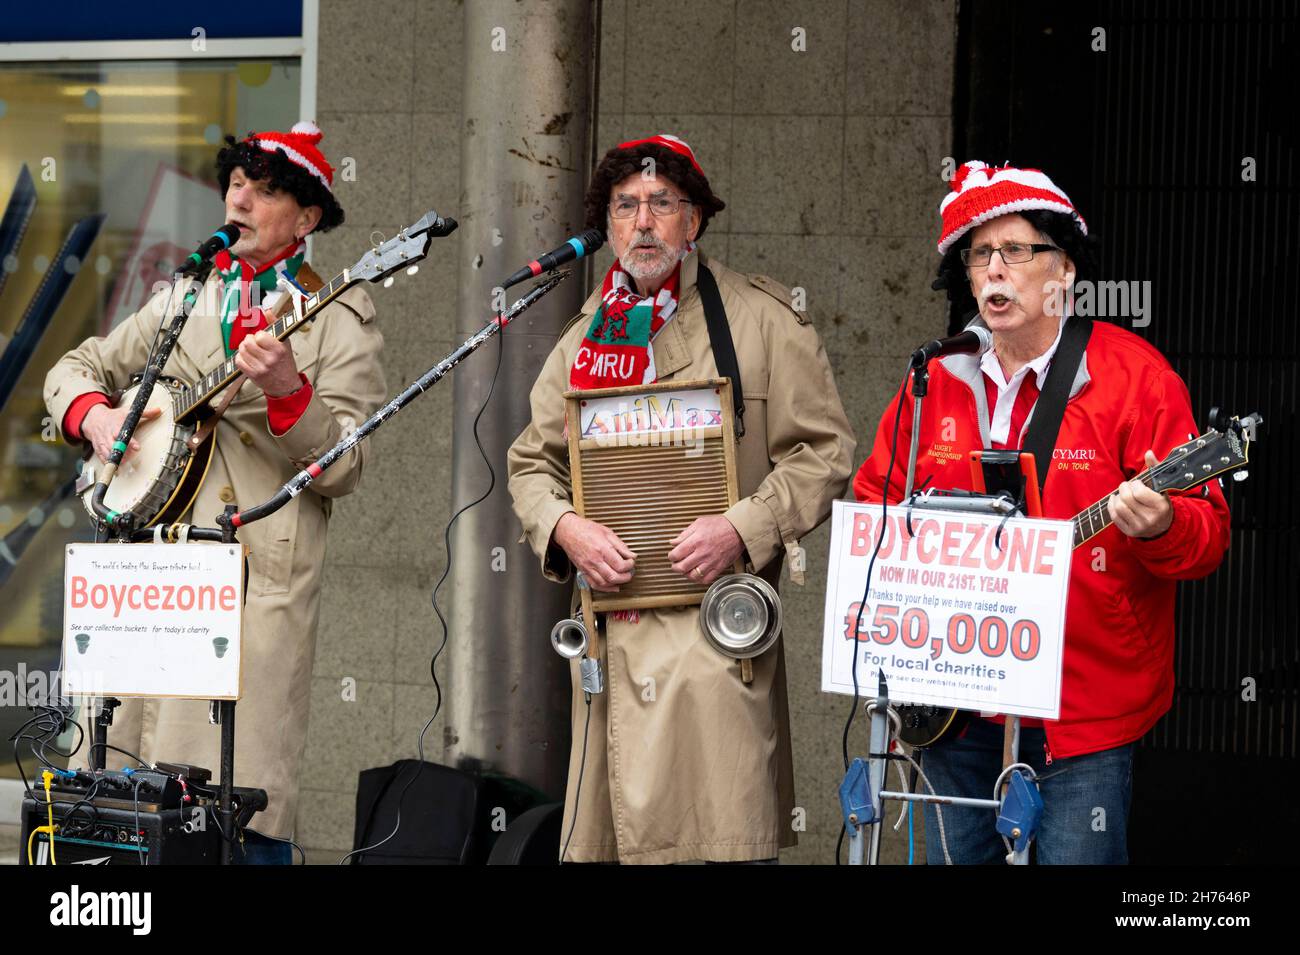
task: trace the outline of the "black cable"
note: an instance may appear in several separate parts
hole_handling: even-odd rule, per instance
[[[94,754],[95,749],[101,747],[129,756],[136,760],[139,765],[147,769],[153,768],[149,763],[134,753],[106,743],[99,743],[93,742],[93,725],[94,715],[87,710],[87,724],[91,727],[91,732],[89,737],[92,741],[88,751],[88,759],[93,766]],[[107,769],[107,759],[105,753],[105,769]],[[72,753],[76,752],[75,748]]]
[[[851,636],[853,645],[852,671],[853,685],[853,700],[842,734],[842,759],[845,773],[849,768],[849,737],[861,696],[857,671],[858,659],[860,654],[859,639],[863,614],[867,605],[875,563],[885,535],[889,492],[896,456],[903,401],[908,379],[912,371],[910,364],[899,389],[889,461],[882,485],[881,516],[879,533],[868,566],[865,584]],[[843,829],[836,849],[835,864],[840,865],[840,849],[844,834]]]
[[[577,821],[581,787],[584,775],[591,715],[591,693],[584,693],[587,711],[585,720],[579,774],[575,790],[573,805],[573,817],[568,835],[562,848],[559,862],[563,864]]]
[[[139,787],[145,781],[142,779],[137,779],[134,785],[134,806],[135,830],[133,834],[138,840],[137,847],[140,865],[148,865],[144,850],[144,839],[140,832],[139,805]]]
[[[20,756],[20,742],[29,742],[29,751],[40,759],[47,768],[58,773],[64,772],[52,765],[44,755],[43,746],[62,732],[67,723],[71,708],[71,704],[38,704],[31,707],[36,713],[20,726],[8,739],[13,742],[14,759],[25,793],[40,806],[49,806],[52,800],[42,801],[40,791],[33,788],[27,778]],[[39,735],[32,735],[24,732],[34,724],[44,724],[39,727]],[[83,740],[79,740],[71,752],[75,753]]]
[[[102,779],[96,778],[92,783],[86,794],[65,813],[61,823],[66,837],[69,833],[70,828],[75,822],[74,816],[83,805],[89,810],[90,815],[84,824],[78,824],[76,829],[71,831],[75,834],[88,831],[99,820],[99,809],[93,802]]]
[[[431,597],[432,606],[441,626],[442,638],[430,661],[430,673],[436,692],[435,710],[420,732],[417,742],[417,763],[415,771],[406,782],[397,797],[395,824],[391,832],[379,842],[350,852],[340,859],[338,865],[344,865],[353,855],[361,855],[380,847],[396,836],[401,824],[401,805],[409,789],[421,773],[425,762],[423,744],[425,735],[440,712],[443,700],[441,686],[436,675],[436,662],[449,640],[449,628],[438,604],[438,593],[449,575],[453,561],[450,531],[460,516],[489,497],[496,485],[495,471],[478,432],[479,423],[493,396],[503,360],[505,325],[497,332],[498,348],[497,360],[487,394],[472,423],[472,434],[479,452],[489,472],[488,488],[481,495],[456,511],[449,520],[444,529],[444,546],[447,558],[443,573],[435,585]]]
[[[96,743],[92,742],[90,749],[91,758],[93,759],[93,751],[97,748],[106,748],[130,757],[136,760],[140,766],[146,769],[152,769],[153,767],[141,757],[134,753],[106,743]]]

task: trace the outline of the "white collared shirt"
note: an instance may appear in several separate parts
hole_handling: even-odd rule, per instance
[[[1007,444],[1011,416],[1020,387],[1028,373],[1032,371],[1035,375],[1038,389],[1042,389],[1054,354],[1059,344],[1067,315],[1060,320],[1057,337],[1044,353],[1019,368],[1008,381],[993,348],[984,352],[980,361],[981,371],[991,379],[997,388],[996,406],[990,410],[990,443],[995,444]]]

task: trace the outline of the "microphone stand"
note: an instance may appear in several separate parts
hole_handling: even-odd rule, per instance
[[[103,503],[107,490],[129,446],[130,441],[146,408],[155,385],[213,267],[211,260],[206,260],[194,268],[179,308],[145,368],[138,390],[105,465],[92,491],[91,507],[98,520],[106,527],[114,527],[122,539],[128,538],[134,528],[135,516],[130,513],[120,513],[109,508]]]
[[[228,512],[216,517],[217,523],[224,529],[234,529],[264,518],[276,512],[305,489],[341,457],[382,426],[384,422],[429,389],[463,360],[570,275],[570,270],[553,273],[458,347],[449,355],[427,371],[393,399],[287,483],[270,499],[247,510],[232,514]]]
[[[919,447],[919,435],[922,416],[922,404],[928,390],[928,360],[918,353],[911,359],[912,381],[912,394],[914,398],[913,416],[909,456],[905,488],[902,502],[906,503],[911,499],[915,477],[915,470]]]

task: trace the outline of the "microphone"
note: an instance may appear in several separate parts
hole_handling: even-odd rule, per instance
[[[195,250],[176,271],[176,275],[192,275],[213,257],[216,253],[233,245],[240,237],[241,229],[233,223],[226,223]]]
[[[502,285],[503,289],[551,270],[561,264],[589,254],[599,249],[605,242],[605,237],[600,230],[590,229],[568,239],[565,244],[531,262],[508,277]]]
[[[922,345],[911,356],[912,367],[921,367],[934,358],[951,354],[966,353],[982,354],[992,347],[992,337],[987,328],[973,324],[957,335],[942,339],[933,340]]]

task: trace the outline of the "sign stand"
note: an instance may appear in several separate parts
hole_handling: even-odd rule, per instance
[[[1027,865],[1029,850],[1041,813],[1041,798],[1037,794],[1033,768],[1019,761],[1020,716],[1007,714],[1004,731],[1003,770],[994,786],[1000,798],[983,799],[935,794],[890,791],[885,789],[888,760],[900,758],[892,755],[893,724],[899,720],[897,712],[890,708],[886,678],[882,669],[879,675],[877,695],[865,705],[871,720],[870,749],[864,773],[861,759],[855,759],[841,787],[841,801],[850,838],[849,864],[863,864],[864,847],[868,864],[878,865],[885,800],[928,803],[992,810],[999,813],[998,830],[1006,825],[1014,842],[1007,862],[1013,865]],[[1019,511],[1009,507],[1007,498],[999,496],[948,498],[913,495],[907,506],[909,513],[913,507],[986,513],[1002,516]],[[1010,801],[1007,794],[1015,776],[1027,778],[1033,792],[1027,806],[1022,804],[1022,794]],[[862,828],[869,825],[871,829],[869,846],[865,847]]]
[[[100,710],[95,719],[90,758],[90,769],[101,771],[106,768],[107,750],[107,729],[113,722],[113,709],[121,705],[119,700],[110,697],[102,700]]]
[[[227,865],[233,864],[233,844],[235,819],[236,815],[233,803],[233,785],[235,732],[235,700],[230,700],[215,701],[221,733],[220,773],[221,777],[218,813],[221,819],[221,847],[220,864]],[[235,527],[227,520],[222,526],[222,542],[235,543]],[[236,510],[235,505],[225,505],[224,514],[228,519]]]
[[[237,815],[234,800],[235,700],[210,700],[211,721],[221,728],[220,765],[220,783],[216,813],[222,838],[221,842],[220,865],[233,865],[233,843]],[[100,699],[100,708],[95,718],[89,763],[91,771],[103,771],[106,767],[108,727],[113,723],[113,710],[121,705],[121,701],[111,696]],[[230,544],[236,543],[236,526],[228,520],[236,509],[234,505],[227,505],[223,516],[227,518],[218,534],[215,530],[192,528],[188,536],[192,539],[204,538]],[[141,531],[131,535],[143,541],[147,539]]]

